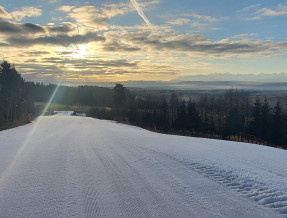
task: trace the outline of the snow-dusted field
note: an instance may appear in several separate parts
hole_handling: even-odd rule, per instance
[[[61,116],[42,117],[31,124],[0,132],[0,217],[184,217],[287,217],[287,151],[256,145],[223,141],[156,134],[136,127],[89,118]]]

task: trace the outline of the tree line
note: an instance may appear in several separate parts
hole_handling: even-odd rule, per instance
[[[287,148],[287,108],[282,106],[279,100],[276,105],[272,107],[266,97],[262,98],[256,97],[254,102],[247,92],[236,90],[227,90],[224,94],[216,95],[203,95],[199,100],[187,99],[178,96],[176,92],[172,93],[169,98],[157,96],[135,96],[127,91],[121,84],[117,84],[114,89],[114,101],[115,109],[110,117],[117,117],[122,120],[142,127],[166,133],[173,133],[187,135],[227,139],[257,143],[273,146],[279,146]],[[105,111],[105,118],[110,118],[108,117]]]
[[[28,115],[32,115],[34,117],[40,114],[40,113],[35,106],[34,102],[48,102],[54,91],[57,90],[55,97],[52,102],[56,104],[71,105],[86,105],[84,106],[112,107],[113,103],[113,93],[112,89],[93,86],[80,86],[78,87],[58,86],[54,84],[49,84],[37,83],[24,80],[13,65],[6,61],[3,61],[0,66],[0,130],[23,124],[27,122]]]
[[[5,60],[0,67],[0,127],[1,129],[5,127],[10,127],[12,123],[20,123],[24,121],[26,117],[27,112],[31,110],[32,105],[28,98],[26,98],[26,94],[25,83],[23,79],[20,75],[12,65]]]
[[[47,84],[31,82],[25,82],[27,93],[30,99],[34,102],[47,102],[50,98],[55,90],[58,90],[52,102],[56,104],[71,105],[97,106],[106,106],[111,107],[113,104],[113,92],[111,89],[94,86],[80,86],[76,87],[64,86],[60,86],[53,84]]]

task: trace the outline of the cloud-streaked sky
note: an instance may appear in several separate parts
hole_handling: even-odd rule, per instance
[[[2,0],[0,4],[0,51],[1,59],[14,63],[18,71],[28,80],[48,82],[55,82],[59,80],[75,83],[108,81],[145,80],[160,80],[165,81],[180,77],[228,72],[232,74],[287,73],[287,1],[269,0],[243,0],[239,1],[231,0],[182,0],[178,1],[170,0],[101,0],[97,1],[37,0],[24,1],[18,0]]]

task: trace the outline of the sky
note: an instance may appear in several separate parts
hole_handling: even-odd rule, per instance
[[[165,81],[197,75],[222,74],[274,74],[287,73],[287,1],[269,0],[199,0],[125,0],[71,1],[63,0],[0,0],[0,58],[14,64],[16,68],[26,80],[48,83],[55,83],[60,80],[67,83],[76,84],[103,82],[136,81],[140,80],[151,81]]]

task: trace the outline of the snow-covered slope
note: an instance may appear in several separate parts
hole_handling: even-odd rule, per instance
[[[287,151],[256,145],[223,141],[166,135],[154,133],[135,127],[89,118],[61,116],[42,117],[32,124],[0,132],[0,217],[287,217]]]

